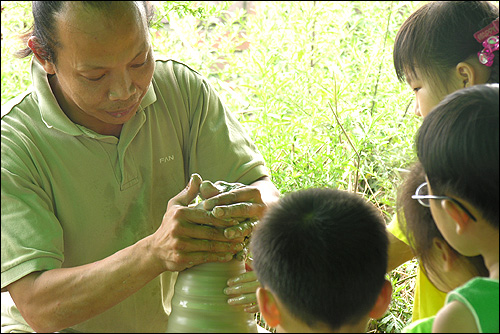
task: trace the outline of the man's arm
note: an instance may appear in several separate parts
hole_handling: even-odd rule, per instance
[[[192,209],[186,206],[197,196],[201,179],[196,175],[183,191],[169,201],[167,209],[161,225],[155,233],[122,250],[100,261],[72,268],[64,268],[32,273],[6,286],[22,316],[36,332],[54,332],[85,321],[103,312],[122,301],[140,289],[157,276],[164,271],[180,271],[197,264],[208,262],[229,261],[242,247],[242,237],[229,241],[220,230],[212,226],[224,227],[236,223],[223,221],[215,218],[203,210]]]

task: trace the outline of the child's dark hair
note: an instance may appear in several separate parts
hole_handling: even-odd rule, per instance
[[[345,324],[355,324],[372,309],[383,286],[387,265],[388,238],[384,221],[380,213],[372,204],[356,194],[345,191],[323,188],[311,188],[287,194],[276,204],[270,208],[252,236],[251,248],[256,274],[261,284],[272,291],[286,306],[293,315],[313,328],[317,324],[326,324],[333,330]]]
[[[425,182],[425,173],[421,163],[417,161],[411,165],[410,170],[404,181],[398,189],[397,200],[397,210],[398,224],[408,240],[408,243],[414,254],[419,260],[419,264],[428,277],[431,277],[426,273],[430,271],[434,274],[432,277],[438,279],[442,286],[448,286],[447,293],[456,287],[450,287],[442,277],[440,268],[438,268],[432,258],[431,253],[434,238],[439,239],[442,243],[446,243],[463,265],[463,270],[468,270],[472,276],[479,276],[488,277],[489,273],[486,267],[482,256],[467,257],[459,253],[452,248],[444,238],[435,223],[431,213],[430,208],[422,206],[419,202],[411,197],[415,193],[418,186]]]
[[[55,24],[56,20],[56,15],[62,11],[67,1],[32,1],[33,25],[30,30],[20,36],[21,41],[26,45],[28,40],[31,36],[36,36],[44,52],[45,59],[50,61],[55,64],[57,59],[56,49],[59,45]],[[124,1],[79,1],[87,10],[95,10],[104,12],[108,12],[117,7],[124,4]],[[140,1],[145,8],[147,24],[150,24],[154,16],[154,9],[149,1]],[[15,52],[15,57],[22,58],[29,56],[32,52],[29,46]]]
[[[447,87],[447,79],[451,70],[455,69],[456,65],[472,56],[477,57],[477,52],[482,50],[483,46],[474,37],[474,33],[486,27],[500,15],[498,7],[486,1],[436,1],[427,3],[410,15],[400,28],[395,39],[393,57],[396,73],[399,80],[403,82],[408,75],[418,78],[415,71],[416,67],[425,76],[441,83],[441,87]],[[494,51],[494,62],[491,68],[491,74],[488,83],[499,83],[499,51]]]
[[[422,164],[434,194],[439,195],[457,196],[467,201],[477,209],[485,219],[498,229],[499,221],[499,84],[482,84],[462,89],[450,94],[436,106],[424,120],[416,136],[417,155]]]

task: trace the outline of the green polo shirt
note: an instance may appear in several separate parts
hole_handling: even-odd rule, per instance
[[[169,200],[184,188],[192,173],[199,173],[203,179],[214,181],[221,180],[248,184],[268,174],[262,157],[242,127],[225,107],[212,87],[199,73],[182,63],[172,60],[158,59],[152,82],[135,116],[124,125],[119,139],[113,136],[101,135],[83,126],[73,123],[60,108],[51,90],[46,73],[36,60],[32,61],[32,87],[2,108],[1,135],[1,289],[31,272],[59,268],[79,266],[105,258],[155,232],[160,225]],[[160,332],[165,330],[176,273],[165,272],[139,291],[109,310],[81,324],[74,326],[72,330],[90,332]],[[14,305],[2,299],[2,323],[19,323],[19,329],[26,325]]]

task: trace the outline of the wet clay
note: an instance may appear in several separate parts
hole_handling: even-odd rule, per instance
[[[223,291],[227,286],[227,280],[245,272],[244,262],[234,259],[229,262],[223,263],[208,263],[195,266],[179,273],[175,287],[172,303],[172,311],[168,322],[167,333],[208,332],[257,333],[256,323],[252,314],[246,312],[241,308],[227,304],[228,297]]]
[[[228,262],[220,263],[207,263],[194,266],[179,273],[175,286],[172,301],[172,311],[169,317],[167,333],[207,333],[211,332],[224,333],[257,333],[257,326],[253,314],[247,313],[240,307],[229,305],[227,301],[229,297],[223,291],[227,286],[227,280],[243,274],[245,270],[245,262],[234,259]],[[214,188],[214,184],[203,184],[207,192]],[[195,207],[202,208],[204,203],[200,203]],[[228,191],[232,188],[228,187],[223,191]]]

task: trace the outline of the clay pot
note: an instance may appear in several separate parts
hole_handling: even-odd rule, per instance
[[[180,272],[177,279],[172,300],[172,311],[169,318],[167,329],[167,333],[194,332],[206,332],[257,333],[257,327],[253,315],[238,307],[232,306],[227,303],[228,296],[223,291],[227,286],[227,280],[245,272],[244,261],[233,260],[223,263],[209,263],[198,265]]]

